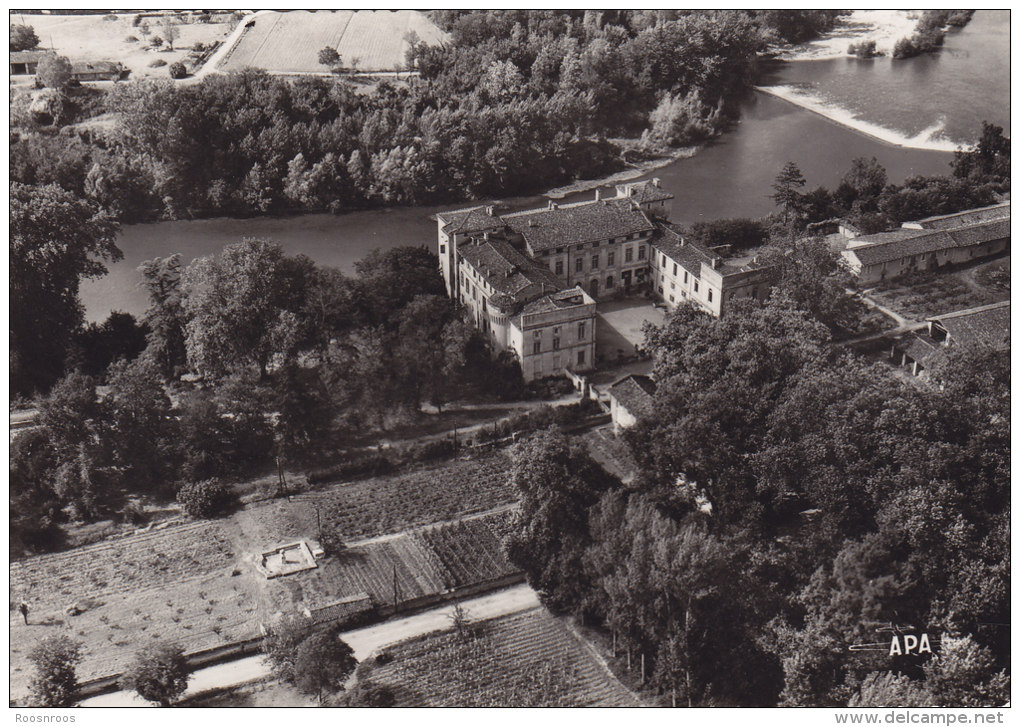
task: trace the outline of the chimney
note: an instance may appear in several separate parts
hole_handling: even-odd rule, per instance
[[[596,187],[595,192],[595,201],[597,202],[601,200],[601,189]]]
[[[485,207],[485,214],[488,216],[494,216],[494,206],[490,205]]]
[[[548,207],[546,207],[550,210],[554,209],[556,205],[555,204],[552,200],[548,200]]]
[[[537,227],[537,222],[533,219],[529,218],[528,223],[528,227]]]
[[[488,231],[484,231],[483,235],[483,239],[486,241],[488,241],[490,236],[490,232]]]
[[[661,187],[660,186],[660,178],[657,177],[652,179],[652,185],[657,188]]]

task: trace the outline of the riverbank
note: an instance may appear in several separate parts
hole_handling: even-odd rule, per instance
[[[963,148],[968,148],[940,135],[944,130],[944,122],[940,121],[911,137],[903,133],[860,118],[850,111],[827,101],[818,95],[794,86],[760,86],[756,90],[783,100],[798,107],[812,112],[830,121],[895,147],[951,153]]]
[[[628,168],[608,176],[589,180],[579,180],[575,182],[548,190],[542,196],[551,199],[561,199],[569,195],[589,191],[597,188],[625,182],[641,177],[657,169],[668,166],[679,160],[693,157],[703,146],[700,145],[677,148],[670,154],[641,162],[628,164]],[[624,140],[623,146],[636,140]]]
[[[890,57],[897,40],[913,35],[921,10],[856,10],[841,19],[833,30],[814,41],[778,49],[777,59],[787,61],[809,61],[848,57],[848,49],[851,44],[871,41],[875,42],[877,52]]]

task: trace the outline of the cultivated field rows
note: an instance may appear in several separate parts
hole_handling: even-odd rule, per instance
[[[384,651],[393,658],[384,665],[365,664],[358,676],[391,689],[400,707],[425,706],[638,706],[637,701],[563,624],[542,608],[523,613],[478,623],[479,635],[466,639],[453,632],[433,634],[390,647]]]

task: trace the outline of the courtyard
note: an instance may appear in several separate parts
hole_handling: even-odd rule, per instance
[[[643,297],[631,297],[623,299],[599,302],[597,306],[598,321],[596,327],[596,360],[599,365],[608,365],[631,358],[636,354],[636,348],[643,346],[644,340],[643,326],[647,322],[656,326],[661,326],[665,320],[666,312],[664,308],[655,306],[650,299]]]

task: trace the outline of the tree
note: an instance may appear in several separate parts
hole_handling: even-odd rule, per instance
[[[792,161],[787,163],[776,178],[771,188],[775,191],[771,197],[783,210],[784,221],[789,223],[797,218],[801,210],[802,193],[798,191],[805,186],[806,182],[798,166]]]
[[[558,610],[576,610],[584,605],[584,594],[587,590],[581,564],[589,538],[588,511],[598,500],[601,494],[614,486],[613,480],[592,460],[586,451],[573,447],[564,435],[551,430],[542,430],[514,446],[512,456],[511,484],[521,501],[503,541],[503,547],[510,561],[525,571],[530,585],[541,593],[548,604]]]
[[[199,482],[188,483],[182,486],[178,492],[177,497],[178,502],[189,516],[196,519],[216,517],[225,513],[237,502],[237,497],[230,486],[213,479]]]
[[[11,24],[9,29],[10,31],[10,51],[14,52],[34,49],[38,46],[40,41],[32,26],[17,24]]]
[[[81,643],[73,641],[65,635],[46,637],[29,652],[28,657],[36,669],[36,674],[29,686],[33,699],[39,707],[69,707],[75,705],[79,687],[75,669],[82,659]]]
[[[68,347],[83,318],[78,292],[80,279],[98,277],[107,271],[102,261],[118,261],[122,255],[115,243],[118,224],[93,203],[80,199],[56,185],[30,186],[13,182],[10,189],[11,382],[14,392],[25,394],[48,389],[61,374]]]
[[[72,81],[72,67],[68,59],[63,56],[48,56],[39,63],[37,70],[36,78],[44,87],[61,91],[65,91]]]
[[[961,178],[986,176],[1008,182],[1010,174],[1011,148],[1010,138],[1004,136],[1002,127],[983,121],[981,134],[975,149],[968,151],[957,151],[952,164],[954,176]]]
[[[164,707],[168,707],[185,692],[189,680],[190,672],[187,660],[181,647],[175,644],[155,643],[137,652],[135,659],[126,669],[120,683],[121,689],[134,691],[145,700],[156,703]]]
[[[321,704],[323,691],[329,694],[334,694],[343,689],[344,682],[354,670],[358,663],[350,646],[339,637],[339,629],[335,628],[327,631],[314,633],[303,640],[296,652],[294,664],[295,685],[303,694],[317,694],[317,699]]]
[[[359,279],[359,291],[363,301],[363,317],[372,323],[395,325],[399,320],[398,312],[417,295],[445,296],[445,286],[438,270],[437,258],[428,248],[405,246],[386,250],[376,249],[355,264]]]
[[[296,664],[298,652],[301,645],[313,632],[312,625],[307,618],[297,615],[285,615],[271,625],[261,646],[274,676],[282,681],[293,683],[296,678]]]
[[[286,356],[292,353],[298,328],[293,311],[299,309],[301,296],[291,285],[303,286],[306,281],[286,279],[287,269],[280,246],[266,241],[246,238],[243,242],[227,246],[219,256],[199,258],[189,265],[182,278],[183,305],[188,319],[185,328],[188,360],[194,369],[214,377],[222,377],[234,368],[254,366],[263,379],[272,359],[278,354]]]
[[[168,69],[169,76],[173,79],[181,79],[187,77],[187,70],[184,64],[180,62],[173,62]]]
[[[317,56],[319,64],[327,66],[331,69],[338,67],[341,63],[341,57],[335,47],[327,46],[319,50]]]
[[[174,42],[179,36],[179,32],[172,14],[166,14],[161,17],[160,26],[163,33],[163,39],[167,44],[170,51],[174,51]],[[171,66],[171,77],[175,77],[173,74]]]
[[[945,706],[935,702],[923,683],[915,682],[905,675],[891,672],[873,672],[866,677],[858,692],[850,700],[847,706],[851,707],[886,708],[895,707],[899,708]]]
[[[157,258],[142,263],[138,269],[143,278],[143,284],[148,291],[150,303],[143,320],[148,328],[147,343],[147,355],[157,364],[166,382],[184,372],[187,362],[187,355],[185,343],[185,314],[183,309],[181,283],[181,258],[179,253],[165,258]]]
[[[102,324],[91,323],[78,335],[78,344],[82,350],[84,372],[90,376],[104,377],[111,365],[118,360],[133,361],[145,348],[148,331],[144,324],[140,325],[131,314],[113,310]]]

